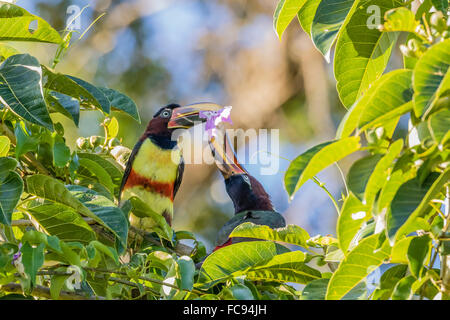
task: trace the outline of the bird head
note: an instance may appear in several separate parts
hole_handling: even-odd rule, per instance
[[[209,142],[217,166],[224,178],[227,192],[233,202],[235,209],[235,213],[242,212],[248,210],[273,211],[273,206],[269,196],[259,181],[248,173],[238,161],[236,155],[228,137],[224,131],[220,130]]]
[[[182,106],[176,104],[170,104],[159,109],[150,121],[145,132],[144,136],[152,135],[159,136],[171,137],[174,130],[179,129],[188,129],[199,123],[207,121],[205,118],[200,118],[200,112],[205,111],[217,111],[223,108],[222,106],[212,103],[198,103],[190,105]]]

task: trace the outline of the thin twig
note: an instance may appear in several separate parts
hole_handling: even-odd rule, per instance
[[[65,291],[61,291],[58,299],[65,300],[106,300],[105,297],[98,296],[92,297],[88,297],[71,292]],[[44,298],[51,299],[50,289],[44,286],[36,285],[33,289],[31,293],[32,296]],[[23,291],[21,285],[17,283],[9,283],[0,286],[0,291],[11,293],[23,294]]]

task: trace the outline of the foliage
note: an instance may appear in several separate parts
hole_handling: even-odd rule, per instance
[[[20,52],[9,44],[0,44],[0,296],[8,294],[18,282],[25,297],[56,299],[362,299],[448,298],[450,291],[447,260],[448,251],[449,112],[450,78],[449,74],[448,3],[432,14],[430,1],[425,1],[415,14],[410,9],[411,4],[398,1],[373,1],[281,0],[275,10],[274,26],[279,38],[296,14],[302,27],[325,58],[329,59],[335,42],[334,67],[338,93],[347,111],[334,140],[314,146],[294,160],[286,173],[284,186],[292,198],[307,180],[314,179],[326,191],[326,187],[314,177],[320,171],[356,151],[365,151],[365,157],[354,163],[347,178],[348,193],[343,196],[341,208],[332,198],[339,213],[336,237],[328,236],[311,236],[299,226],[291,225],[276,230],[246,222],[235,229],[232,236],[257,241],[239,242],[206,255],[205,246],[188,231],[174,231],[137,197],[118,206],[118,194],[125,164],[130,152],[117,138],[119,126],[115,113],[126,113],[136,121],[140,120],[137,106],[128,96],[113,89],[98,87],[73,75],[56,72],[57,65],[71,45],[71,31],[65,30],[61,35],[43,20],[15,5],[0,2],[0,19],[3,26],[14,23],[14,28],[0,28],[0,40],[56,43],[56,54],[51,66],[45,66],[29,54]],[[58,112],[78,126],[81,112],[95,112],[103,114],[104,136],[78,137],[76,151],[67,146],[62,125],[53,119]],[[401,32],[409,33],[406,43],[400,45],[404,58],[405,68],[383,74]],[[145,233],[128,225],[128,213],[155,219],[154,233]],[[391,265],[380,277],[378,287],[371,292],[363,281],[383,264]],[[386,22],[370,30],[372,5],[377,5]],[[409,133],[393,135],[401,116],[409,117],[410,127]],[[144,237],[144,245],[137,251],[133,246],[133,239]],[[29,30],[30,21],[39,20],[38,30]],[[190,248],[180,242],[185,239],[191,239],[196,247]],[[434,266],[438,256],[442,262],[438,270]]]

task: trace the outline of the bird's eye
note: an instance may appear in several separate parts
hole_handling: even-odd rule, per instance
[[[161,114],[161,117],[164,118],[169,118],[171,114],[172,113],[168,110],[164,110]]]
[[[246,183],[250,184],[250,180],[248,176],[247,175],[243,175],[242,177]]]

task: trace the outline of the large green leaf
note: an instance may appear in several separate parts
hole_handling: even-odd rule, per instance
[[[389,148],[386,154],[379,160],[375,166],[371,175],[367,182],[365,189],[364,196],[365,203],[370,207],[375,200],[376,196],[378,192],[384,185],[388,176],[388,169],[393,165],[394,161],[401,151],[403,147],[403,140],[399,139],[392,144]]]
[[[306,0],[280,0],[276,8],[274,15],[273,21],[275,30],[279,38],[281,39],[283,33],[292,20],[294,19],[301,8],[305,4]]]
[[[358,231],[361,227],[363,223],[372,218],[368,206],[364,205],[351,191],[345,200],[340,213],[337,224],[337,233],[339,244],[339,246],[346,256],[351,243]]]
[[[32,283],[34,284],[36,281],[36,276],[37,272],[44,262],[44,255],[45,243],[40,243],[37,247],[33,247],[27,242],[22,246],[21,250],[22,256],[22,261],[24,268],[25,273],[29,276]]]
[[[49,234],[55,236],[64,241],[69,242],[76,241],[74,242],[87,243],[96,239],[96,235],[90,227],[82,217],[72,209],[66,206],[55,203],[51,204],[45,204],[27,208],[27,210],[31,215],[45,230]]]
[[[447,39],[442,42],[433,45],[430,49],[425,52],[416,64],[414,70],[414,79],[413,83],[414,91],[414,110],[417,117],[427,116],[431,111],[437,100],[441,97],[450,95],[450,74],[449,70],[450,64],[450,39]]]
[[[106,169],[98,163],[93,160],[87,158],[79,157],[79,164],[80,166],[78,170],[78,173],[82,175],[82,170],[85,169],[89,171],[99,182],[100,183],[108,189],[111,194],[114,194],[114,190],[115,186],[114,185],[111,177]]]
[[[272,229],[265,225],[257,225],[250,222],[247,222],[240,225],[233,230],[229,237],[238,237],[253,238],[265,240],[279,241],[282,242],[292,244],[303,247],[307,247],[306,241],[310,238],[309,234],[305,230],[298,226],[294,225],[289,225],[283,228]]]
[[[359,137],[350,137],[341,140],[326,142],[316,146],[308,150],[292,161],[285,175],[284,180],[285,187],[291,199],[296,191],[307,181],[312,178],[319,172],[335,162],[340,160],[350,154],[356,151],[360,148]]]
[[[32,136],[31,132],[27,127],[24,121],[18,121],[15,125],[14,131],[16,142],[15,155],[17,159],[27,152],[32,151],[36,151],[39,141],[37,137]]]
[[[92,212],[106,227],[116,235],[122,247],[118,246],[122,249],[126,248],[128,233],[128,222],[123,211],[118,207],[109,199],[86,187],[70,185],[67,188],[72,194],[78,200]]]
[[[6,44],[2,43],[0,43],[0,62],[1,62],[9,57],[13,55],[19,54],[20,52],[16,49]]]
[[[58,92],[50,91],[46,96],[46,98],[50,112],[58,112],[62,114],[73,121],[77,127],[79,126],[80,110],[80,102],[76,99],[70,96]]]
[[[345,137],[350,135],[355,129],[363,127],[384,116],[388,113],[400,108],[406,103],[412,99],[412,71],[408,70],[396,70],[383,75],[379,80],[375,81],[360,100],[350,108],[339,127],[337,137]]]
[[[49,25],[46,21],[39,17],[31,14],[24,9],[16,5],[2,2],[0,4],[0,41],[6,40],[11,41],[33,41],[59,44],[62,40],[58,32]],[[34,30],[30,30],[30,26],[33,22],[37,22],[37,29]]]
[[[89,153],[79,152],[77,154],[80,159],[87,159],[95,162],[101,166],[106,170],[111,178],[114,185],[120,186],[123,174],[122,168],[116,163],[114,159],[109,156],[105,156]]]
[[[129,97],[115,90],[107,88],[99,88],[109,101],[109,103],[112,109],[119,110],[124,112],[128,114],[138,122],[141,122],[140,116],[136,105],[134,101]]]
[[[437,177],[436,173],[430,174],[422,185],[418,177],[407,181],[399,188],[391,204],[391,209],[387,217],[387,234],[392,244],[400,236],[416,230],[410,231],[410,227],[414,225],[416,219],[423,216],[430,207],[429,202],[440,193],[443,187],[450,179],[450,168],[449,168]]]
[[[311,281],[316,280],[321,278],[321,273],[315,269],[308,266],[304,263],[305,255],[302,251],[294,251],[276,255],[268,261],[259,264],[250,268],[245,271],[246,278],[250,280],[261,281],[271,281],[290,282],[302,284],[305,284]]]
[[[368,181],[372,174],[374,168],[380,160],[382,156],[378,154],[375,154],[359,159],[353,163],[348,173],[347,178],[347,184],[349,189],[361,200],[363,200],[366,187]]]
[[[86,90],[97,100],[101,107],[102,111],[108,114],[110,113],[110,103],[108,99],[102,91],[93,85],[81,79],[77,78],[76,77],[67,75],[67,77],[74,81],[80,86],[84,88]]]
[[[317,48],[324,56],[329,63],[330,58],[330,50],[338,35],[339,31],[350,13],[353,5],[360,1],[350,0],[322,0],[318,6],[311,27],[311,36],[314,43]]]
[[[21,178],[17,173],[13,171],[9,171],[6,177],[0,180],[0,223],[9,225],[11,224],[12,214],[20,199],[21,195],[23,191],[23,182]]]
[[[442,109],[432,114],[427,121],[429,131],[434,141],[438,144],[443,146],[450,137],[450,109]]]
[[[341,263],[331,278],[327,290],[326,299],[331,300],[336,300],[341,299],[353,288],[376,268],[382,264],[385,259],[389,257],[390,249],[388,242],[385,242],[381,249],[377,249],[380,234],[374,234],[362,240],[346,257]]]
[[[71,78],[63,74],[57,72],[46,66],[42,66],[43,70],[44,87],[48,89],[74,98],[79,101],[81,106],[83,106],[88,109],[96,108],[102,111],[102,106],[97,100],[91,92],[86,89],[81,85]]]
[[[414,237],[411,241],[408,248],[407,254],[409,263],[408,263],[412,274],[419,279],[421,278],[421,272],[428,257],[431,251],[431,247],[432,243],[431,238],[427,235],[418,237]]]
[[[99,220],[86,206],[82,203],[65,187],[63,183],[51,177],[39,174],[26,177],[26,192],[48,201],[54,202],[59,204],[64,205],[73,209],[80,214],[84,216],[93,218]]]
[[[400,279],[404,278],[406,274],[407,269],[408,269],[407,265],[395,265],[384,272],[380,279],[380,286],[374,291],[373,296],[373,300],[388,300],[390,297],[394,288]]]
[[[5,136],[0,136],[0,157],[3,157],[7,156],[10,148],[10,143],[11,145],[9,138]]]
[[[300,24],[304,31],[310,36],[311,36],[311,28],[314,17],[318,7],[321,2],[321,0],[307,0],[304,5],[299,11],[297,16]]]
[[[334,71],[337,82],[337,89],[341,100],[345,107],[350,107],[354,102],[358,100],[375,80],[381,76],[386,67],[390,57],[392,49],[398,37],[398,32],[388,32],[382,33],[374,26],[369,27],[368,23],[373,20],[373,13],[367,9],[371,6],[377,6],[380,10],[381,16],[388,10],[402,5],[402,2],[398,0],[370,0],[357,3],[354,12],[342,28],[340,35],[337,41],[334,62]]]
[[[37,59],[27,54],[12,55],[2,63],[0,67],[0,103],[2,103],[17,115],[31,122],[45,127],[53,131],[53,126],[46,105],[43,95],[42,80],[42,69]]]
[[[198,282],[200,287],[208,288],[231,277],[235,274],[240,273],[242,274],[248,268],[268,261],[278,254],[289,252],[289,250],[283,246],[269,241],[253,241],[251,242],[242,242],[224,247],[219,250],[217,250],[207,257],[202,265]]]

